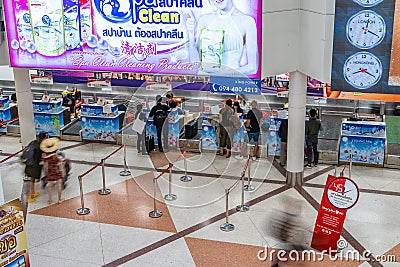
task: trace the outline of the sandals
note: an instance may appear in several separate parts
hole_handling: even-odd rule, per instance
[[[58,204],[60,204],[64,202],[66,200],[64,199],[60,199],[58,202]]]
[[[50,205],[53,203],[52,200],[48,200],[47,203]]]

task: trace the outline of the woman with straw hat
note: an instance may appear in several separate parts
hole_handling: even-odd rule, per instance
[[[57,181],[58,203],[61,203],[65,200],[61,198],[62,188],[62,177],[63,177],[61,168],[63,164],[56,153],[59,147],[59,139],[54,137],[43,140],[41,144],[40,143],[40,148],[43,152],[42,157],[42,162],[45,166],[46,177],[47,181]],[[49,197],[48,204],[52,204],[52,199],[53,183],[49,183],[48,190],[48,195]]]

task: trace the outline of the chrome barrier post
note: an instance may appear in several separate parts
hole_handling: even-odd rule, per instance
[[[173,164],[171,163],[169,163],[169,167],[170,167],[169,171],[168,190],[168,195],[167,193],[164,197],[164,199],[168,201],[172,201],[177,199],[177,197],[176,195],[171,193],[172,189],[172,170]]]
[[[353,156],[351,153],[350,155],[349,170],[349,178],[351,178],[352,170],[352,162]]]
[[[162,211],[158,210],[157,211],[156,202],[156,198],[157,182],[157,178],[155,178],[153,179],[154,185],[154,192],[153,196],[154,206],[154,210],[150,212],[149,213],[149,217],[154,218],[158,218],[162,216],[163,215]]]
[[[334,169],[334,175],[336,178],[337,174],[337,167],[335,164]]]
[[[249,206],[245,204],[244,197],[244,190],[245,192],[244,186],[245,188],[244,181],[245,173],[243,173],[241,178],[242,182],[241,193],[241,205],[237,205],[236,210],[242,212],[248,211],[249,210]]]
[[[111,193],[111,190],[106,188],[105,173],[105,160],[103,159],[101,160],[102,172],[102,176],[103,188],[98,191],[99,194],[102,195],[107,195]]]
[[[83,188],[82,183],[82,176],[78,176],[79,183],[80,189],[81,206],[81,208],[77,209],[76,213],[79,215],[85,215],[90,213],[90,209],[84,206]]]
[[[233,224],[229,223],[228,216],[229,218],[229,209],[228,205],[229,197],[229,189],[225,189],[226,201],[226,217],[225,215],[226,222],[220,225],[220,230],[227,232],[232,231],[236,228],[235,227]]]
[[[186,153],[186,149],[184,152],[184,158],[183,156],[184,164],[184,169],[185,175],[180,178],[180,181],[184,182],[188,182],[192,181],[192,177],[187,175],[187,166]]]
[[[247,170],[248,174],[247,185],[244,186],[244,190],[247,191],[254,191],[255,189],[255,187],[254,186],[250,184],[251,176],[251,171],[250,167],[251,165],[250,154],[249,157],[249,163],[247,168],[249,169]]]
[[[130,170],[129,171],[127,167],[126,154],[126,147],[127,146],[123,145],[124,159],[124,170],[120,172],[120,176],[129,176],[131,175],[131,171]]]

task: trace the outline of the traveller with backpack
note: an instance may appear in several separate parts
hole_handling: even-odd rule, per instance
[[[163,104],[162,103],[162,98],[159,94],[158,96],[157,94],[156,99],[157,104],[152,108],[150,112],[149,117],[153,117],[153,122],[156,127],[158,142],[158,147],[160,152],[166,151],[167,153],[168,147],[168,124],[167,119],[169,107],[167,105]],[[163,136],[163,139],[160,137]]]

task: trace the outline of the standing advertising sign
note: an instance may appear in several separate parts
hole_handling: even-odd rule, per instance
[[[311,247],[324,252],[332,254],[336,254],[338,240],[339,241],[347,211],[349,209],[353,207],[357,202],[359,198],[359,188],[353,180],[345,177],[337,177],[330,175],[328,175],[316,221],[312,238]]]
[[[22,266],[29,267],[30,265],[27,249],[27,243],[25,229],[24,224],[24,220],[21,201],[17,199],[0,206],[0,246],[0,266],[10,267],[17,266]]]
[[[260,78],[261,24],[262,11],[261,0],[222,0],[218,1],[198,0],[112,0],[108,1],[100,0],[10,0],[4,2],[4,6],[10,53],[10,62],[12,67],[127,72],[202,75],[235,77],[239,75],[251,78]]]

